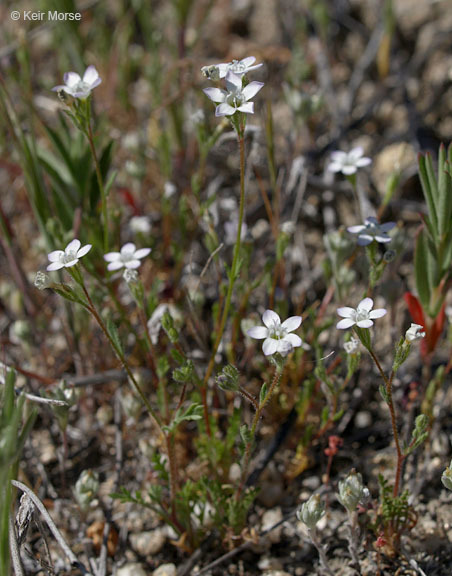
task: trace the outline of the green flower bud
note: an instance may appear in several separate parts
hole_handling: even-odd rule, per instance
[[[316,525],[325,514],[325,506],[324,502],[320,500],[320,495],[315,494],[310,497],[308,501],[302,504],[302,506],[298,509],[296,514],[299,521],[303,522],[310,530],[314,529]]]
[[[441,477],[441,480],[445,488],[452,491],[452,459],[449,467],[446,468],[443,473]]]
[[[339,482],[339,493],[338,498],[341,504],[350,512],[354,512],[359,502],[365,498],[365,490],[361,474],[356,472],[355,470],[352,470],[345,480]]]
[[[77,481],[74,490],[74,497],[82,510],[87,511],[90,505],[96,496],[99,488],[99,480],[97,472],[90,470],[84,470]]]

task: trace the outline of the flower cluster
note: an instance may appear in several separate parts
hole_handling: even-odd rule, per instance
[[[89,244],[82,247],[80,240],[74,239],[66,246],[65,250],[55,250],[48,254],[48,259],[50,263],[47,267],[47,271],[53,271],[65,268],[70,268],[76,265],[82,257],[86,255],[91,249],[93,245]],[[146,256],[151,252],[151,248],[136,249],[135,244],[131,243],[127,243],[121,248],[120,252],[112,252],[105,254],[104,258],[108,263],[107,269],[111,271],[123,268],[130,269],[137,269],[141,264],[140,260]],[[42,284],[40,277],[39,283]]]
[[[224,63],[202,68],[203,74],[210,79],[214,80],[225,78],[226,90],[212,87],[203,89],[208,98],[217,104],[215,114],[217,117],[228,116],[232,116],[237,112],[248,113],[254,113],[254,104],[250,101],[261,89],[265,83],[255,81],[248,83],[245,78],[245,74],[250,71],[259,68],[262,64],[253,65],[255,61],[255,57],[249,57],[239,61],[234,60],[232,63]]]

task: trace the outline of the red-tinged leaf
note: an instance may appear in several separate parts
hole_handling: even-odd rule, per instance
[[[445,308],[446,304],[444,302],[440,311],[431,327],[429,337],[429,351],[432,352],[435,350],[438,340],[443,332],[445,319]]]
[[[132,194],[128,188],[122,187],[119,190],[119,191],[125,203],[126,204],[132,208],[134,216],[138,216],[140,212],[137,206],[134,198]]]
[[[404,293],[404,299],[406,303],[411,316],[414,323],[418,324],[424,327],[424,329],[428,329],[425,320],[424,312],[421,304],[416,296],[409,292]]]

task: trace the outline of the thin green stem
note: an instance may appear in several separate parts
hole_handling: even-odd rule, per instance
[[[240,153],[240,194],[239,217],[236,241],[234,248],[232,265],[230,271],[229,283],[222,315],[220,323],[210,359],[203,382],[201,389],[204,411],[204,415],[207,434],[211,436],[210,426],[208,416],[207,395],[206,393],[208,382],[213,370],[215,362],[215,357],[217,353],[224,331],[229,312],[233,290],[237,274],[237,269],[241,243],[241,234],[244,214],[245,196],[245,146],[244,137],[242,133],[238,138]]]
[[[108,231],[108,213],[106,196],[99,162],[94,143],[94,140],[91,123],[91,113],[90,102],[89,105],[87,126],[87,136],[95,166],[97,180],[101,196],[103,223],[103,236],[104,252],[107,253],[109,244]]]
[[[393,492],[394,497],[398,496],[401,481],[402,467],[405,456],[401,450],[399,436],[397,426],[397,421],[395,408],[393,399],[392,390],[393,379],[395,374],[392,369],[389,379],[385,374],[378,359],[375,354],[372,348],[367,348],[384,381],[386,393],[386,401],[390,412],[393,434],[396,448],[397,456],[396,474]]]
[[[241,480],[236,492],[235,499],[238,501],[243,490],[246,480],[248,474],[248,470],[251,458],[251,450],[258,425],[264,408],[271,398],[281,378],[284,366],[283,368],[276,367],[274,375],[269,390],[261,402],[259,403],[252,421],[250,433],[251,433],[251,440],[246,444],[244,456],[244,460],[241,477]]]

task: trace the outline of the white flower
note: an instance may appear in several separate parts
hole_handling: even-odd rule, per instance
[[[420,325],[413,323],[412,322],[410,328],[406,331],[405,338],[408,342],[410,342],[424,338],[426,334],[425,335],[424,327]]]
[[[52,90],[57,91],[61,90],[75,98],[79,98],[84,99],[88,97],[93,89],[99,85],[102,81],[96,69],[93,65],[90,65],[85,72],[82,79],[79,74],[72,72],[68,72],[64,74],[64,85],[55,86]]]
[[[104,255],[104,260],[109,262],[107,269],[110,271],[118,270],[124,267],[126,268],[133,269],[140,267],[141,263],[140,260],[145,257],[151,252],[151,248],[145,248],[137,250],[134,243],[127,243],[121,248],[120,252],[111,252]]]
[[[380,243],[387,243],[391,241],[391,237],[387,233],[396,226],[395,222],[390,222],[379,224],[376,218],[372,217],[368,217],[363,225],[358,225],[347,228],[348,232],[358,235],[357,243],[361,246],[365,246],[369,244],[374,240]]]
[[[344,319],[339,321],[336,327],[339,329],[346,329],[356,325],[361,328],[370,328],[373,324],[373,319],[383,317],[388,311],[384,309],[380,309],[372,310],[373,306],[373,300],[370,298],[364,298],[359,304],[356,310],[350,307],[342,307],[337,309],[337,314]]]
[[[81,243],[78,239],[74,239],[66,246],[65,250],[57,250],[48,254],[48,258],[51,263],[47,268],[48,271],[54,271],[65,267],[68,268],[77,264],[80,258],[87,254],[93,246],[89,244],[81,247]]]
[[[207,88],[203,89],[204,93],[214,102],[219,104],[216,108],[215,114],[217,117],[226,116],[230,116],[239,111],[243,113],[254,113],[254,104],[248,101],[252,98],[259,92],[265,83],[253,81],[243,88],[242,85],[242,78],[229,71],[226,76],[226,85],[227,91],[217,88]]]
[[[350,152],[336,151],[331,154],[332,162],[328,165],[328,170],[336,173],[341,172],[345,175],[351,175],[356,173],[358,168],[371,164],[372,160],[367,157],[363,157],[363,151],[362,147],[355,147]]]
[[[263,351],[265,356],[269,356],[278,352],[281,356],[285,356],[295,348],[301,346],[302,341],[300,337],[294,334],[288,334],[299,328],[303,319],[299,316],[294,316],[289,318],[282,323],[278,314],[271,310],[266,310],[263,315],[262,319],[265,326],[256,326],[251,328],[247,331],[247,335],[255,339],[265,339],[263,345]]]
[[[348,341],[344,342],[344,346],[343,344],[344,349],[347,354],[353,354],[358,350],[359,344],[359,340],[353,337]]]
[[[229,71],[238,76],[241,76],[251,71],[259,68],[264,65],[262,63],[254,65],[256,58],[251,56],[243,59],[239,61],[237,60],[232,60],[232,62],[226,63],[221,63],[213,66],[218,70],[220,80],[221,79],[226,77]],[[205,67],[201,70],[204,72],[205,68],[213,68],[211,67]]]
[[[130,229],[133,233],[137,233],[148,234],[151,232],[151,224],[149,218],[146,216],[135,216],[130,219],[129,224]]]

